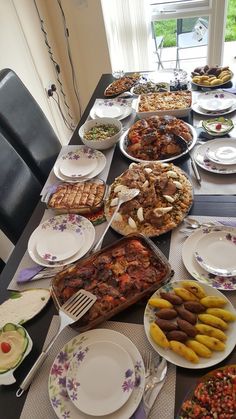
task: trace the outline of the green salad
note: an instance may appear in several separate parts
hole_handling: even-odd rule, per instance
[[[119,132],[119,128],[117,126],[110,124],[101,124],[93,127],[84,134],[84,138],[87,140],[104,140],[109,138]]]

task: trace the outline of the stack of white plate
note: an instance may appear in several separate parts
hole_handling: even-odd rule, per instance
[[[112,330],[103,329],[89,331],[79,335],[65,345],[57,356],[52,366],[49,377],[49,397],[53,408],[58,418],[63,419],[65,411],[71,419],[85,419],[93,417],[106,417],[106,419],[126,419],[132,416],[139,404],[143,395],[145,380],[144,366],[141,355],[134,344],[125,336]],[[60,367],[60,379],[58,379],[56,372]]]
[[[58,158],[54,166],[54,173],[56,177],[64,181],[73,183],[91,179],[99,174],[104,168],[106,164],[106,159],[103,153],[97,150],[82,145],[77,147],[77,151],[72,151],[65,154]]]
[[[192,105],[192,109],[196,112],[203,115],[210,115],[215,116],[224,115],[232,112],[236,110],[236,99],[235,95],[227,92],[219,91],[209,91],[200,94],[197,99],[197,102]]]
[[[236,173],[236,138],[222,138],[220,139],[215,139],[203,144],[196,149],[194,153],[194,158],[197,164],[204,169],[208,171],[213,173],[224,174],[231,174]]]
[[[48,267],[63,266],[76,261],[86,254],[93,244],[95,237],[95,229],[91,222],[87,219],[79,215],[73,214],[66,214],[64,215],[59,215],[46,220],[35,229],[30,238],[28,244],[28,251],[31,258],[37,263],[42,266]]]
[[[111,118],[115,118],[119,120],[125,119],[127,117],[132,113],[133,109],[131,106],[131,102],[125,99],[108,99],[102,100],[102,99],[96,101],[90,112],[90,116],[92,119],[108,117]]]
[[[189,273],[195,278],[200,281],[208,283],[219,289],[228,290],[236,289],[236,269],[235,265],[236,255],[236,227],[217,226],[216,227],[200,228],[193,232],[185,241],[182,250],[182,258],[185,266]]]

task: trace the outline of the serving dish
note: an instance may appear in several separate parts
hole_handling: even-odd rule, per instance
[[[117,204],[118,196],[123,187],[136,188],[140,190],[139,195],[130,201],[121,205],[120,209],[112,224],[112,228],[120,234],[125,235],[134,232],[138,232],[150,237],[158,236],[176,227],[183,219],[187,214],[192,204],[193,198],[193,193],[192,186],[186,174],[179,168],[170,163],[149,162],[151,163],[132,163],[129,169],[116,178],[111,187],[105,203],[105,214],[108,220],[113,213]]]
[[[214,136],[222,136],[227,133],[231,131],[234,127],[234,123],[231,119],[227,119],[223,117],[219,117],[217,118],[205,120],[202,121],[202,126],[205,130],[207,132],[211,135]]]
[[[49,208],[53,209],[58,214],[67,213],[90,214],[98,211],[102,206],[104,202],[105,196],[107,191],[107,187],[103,180],[97,178],[93,180],[89,181],[74,183],[61,183],[55,186],[54,190],[48,193],[44,200]]]
[[[122,123],[118,119],[105,117],[103,118],[96,118],[92,120],[86,121],[79,129],[79,135],[82,141],[85,145],[94,149],[101,150],[109,149],[110,148],[117,143],[119,139],[122,132]],[[87,138],[89,132],[91,133],[90,138]],[[109,135],[109,129],[112,132]]]
[[[154,116],[144,119],[138,121],[129,128],[121,137],[119,144],[123,154],[130,159],[136,162],[140,162],[159,161],[166,162],[174,160],[186,154],[188,150],[184,149],[175,136],[180,135],[187,141],[189,150],[192,149],[197,140],[197,134],[195,129],[190,125],[181,120],[169,115],[167,116]]]
[[[156,351],[168,361],[180,367],[192,369],[200,369],[209,367],[217,364],[224,360],[233,350],[236,342],[236,337],[234,331],[235,325],[234,321],[227,323],[227,328],[226,330],[214,328],[215,329],[220,330],[219,334],[223,336],[222,331],[226,337],[225,344],[225,348],[222,350],[213,350],[209,357],[198,356],[198,362],[191,362],[177,353],[173,351],[170,347],[166,348],[162,347],[154,341],[150,334],[150,325],[157,320],[156,314],[160,309],[155,307],[148,303],[144,313],[144,329],[149,342]],[[229,312],[236,319],[236,312],[230,301],[218,290],[208,285],[201,283],[201,288],[207,297],[216,297],[224,300],[225,304],[223,308]],[[182,288],[186,282],[191,282],[195,288],[196,281],[175,281],[167,284],[157,290],[152,296],[149,301],[156,298],[162,298],[160,293],[174,293],[174,288],[182,289]],[[195,326],[198,325],[203,324],[199,318],[200,314],[197,317],[197,321]],[[187,336],[187,341],[191,340],[195,340],[195,338]],[[197,336],[203,332],[197,331]],[[196,301],[203,301],[200,299],[196,298]],[[175,324],[175,318],[171,321]],[[182,316],[178,315],[178,319]],[[177,306],[172,306],[176,309]],[[203,315],[205,315],[204,311]]]
[[[148,239],[141,235],[137,234],[132,234],[101,250],[85,258],[73,266],[63,271],[55,276],[52,281],[53,295],[57,304],[61,305],[72,295],[81,288],[90,291],[97,296],[97,300],[93,306],[84,317],[77,322],[76,326],[82,331],[90,329],[96,326],[103,321],[122,311],[150,293],[170,278],[171,272],[171,268],[167,260],[160,250]]]
[[[191,109],[192,97],[191,91],[173,91],[171,92],[162,92],[154,93],[142,94],[136,99],[134,99],[133,104],[139,118],[144,118],[155,115],[172,115],[178,117],[183,117],[188,115]]]
[[[124,76],[114,81],[110,84],[107,87],[104,92],[104,96],[107,97],[114,97],[126,91],[131,89],[138,80],[140,77],[140,75],[136,73],[133,74]]]
[[[233,73],[229,68],[228,66],[224,67],[216,66],[212,66],[210,67],[207,65],[204,66],[195,68],[193,72],[191,73],[192,79],[192,83],[197,86],[203,87],[216,88],[228,83],[233,77]]]
[[[169,83],[165,82],[159,82],[155,83],[151,81],[145,81],[147,82],[138,83],[133,87],[131,88],[130,92],[134,95],[138,96],[141,94],[169,91],[170,90],[170,86]]]
[[[14,372],[22,362],[32,349],[33,344],[31,339],[28,333],[25,328],[20,325],[12,323],[6,323],[0,330],[0,385],[7,385],[12,384],[16,381],[14,376]]]
[[[214,408],[218,418],[225,417],[233,418],[236,408],[235,400],[236,400],[235,382],[236,370],[236,365],[227,365],[209,372],[198,380],[197,385],[187,394],[178,414],[176,419],[199,419],[205,417],[211,417]],[[223,399],[227,396],[227,403],[223,403]],[[217,393],[217,397],[212,396]]]
[[[111,343],[115,342],[128,352],[133,362],[135,374],[135,384],[131,395],[126,403],[114,413],[106,415],[106,419],[126,419],[131,417],[137,408],[142,398],[145,382],[145,372],[142,358],[137,348],[129,338],[122,334],[113,330],[99,328],[82,333],[73,338],[65,345],[61,348],[54,361],[49,376],[49,381],[48,385],[49,391],[49,397],[53,410],[59,419],[65,419],[65,415],[69,415],[70,419],[84,419],[91,419],[91,415],[87,415],[75,407],[68,396],[66,386],[66,377],[68,369],[68,362],[72,356],[76,354],[79,351],[83,357],[86,352],[87,347],[91,344],[103,341],[111,342]],[[58,368],[60,371],[60,375],[57,374]]]
[[[23,324],[37,315],[45,306],[48,302],[50,298],[50,291],[47,289],[30,289],[25,291],[17,292],[12,292],[10,298],[3,302],[0,306],[0,327],[3,327],[8,322],[16,324]]]

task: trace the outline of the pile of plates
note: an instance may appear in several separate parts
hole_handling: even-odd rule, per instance
[[[236,110],[236,99],[235,95],[227,92],[219,91],[209,91],[200,94],[197,99],[197,102],[192,105],[192,109],[196,112],[203,115],[208,115],[215,116],[224,115],[232,112]]]
[[[82,145],[77,147],[77,151],[71,151],[65,154],[58,158],[54,166],[54,173],[56,177],[64,181],[73,183],[82,181],[93,178],[99,174],[104,168],[106,164],[106,159],[103,153],[97,150]]]
[[[236,228],[223,226],[216,226],[218,227],[200,228],[193,232],[185,241],[182,250],[182,257],[184,265],[190,274],[196,279],[200,281],[207,282],[216,288],[224,290],[232,290],[236,289],[236,269],[235,265],[236,255]]]
[[[63,347],[55,359],[50,372],[49,379],[49,397],[53,408],[58,418],[65,419],[64,412],[67,412],[67,417],[85,419],[92,416],[106,417],[108,419],[126,419],[131,416],[137,408],[142,398],[145,381],[145,376],[144,367],[141,355],[134,344],[125,336],[112,330],[104,329],[92,330],[81,334],[74,338]],[[57,375],[60,368],[60,376]]]
[[[106,117],[115,118],[119,120],[121,120],[127,117],[132,113],[133,109],[131,106],[131,101],[126,99],[99,99],[95,101],[95,103],[90,112],[90,117],[93,119]]]
[[[95,237],[95,230],[91,222],[87,219],[81,216],[74,214],[65,214],[52,217],[41,224],[35,229],[30,238],[28,244],[28,251],[31,258],[40,265],[47,267],[64,266],[79,259],[87,253],[93,244]]]
[[[197,164],[204,169],[210,172],[220,174],[232,174],[236,173],[236,139],[232,138],[223,138],[209,141],[203,144],[196,149],[194,153],[194,158]]]

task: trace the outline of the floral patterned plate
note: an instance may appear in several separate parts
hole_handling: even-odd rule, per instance
[[[142,398],[145,382],[145,372],[142,358],[138,350],[131,340],[119,332],[107,329],[96,329],[82,333],[68,342],[61,350],[55,359],[49,375],[49,398],[52,406],[56,414],[59,419],[94,419],[94,416],[88,415],[78,410],[69,398],[66,386],[66,377],[71,356],[72,357],[79,353],[82,360],[86,354],[87,349],[90,344],[105,341],[115,343],[121,346],[124,350],[128,352],[132,360],[134,367],[135,378],[133,384],[132,375],[127,377],[127,381],[124,388],[134,387],[132,393],[126,403],[116,411],[105,416],[106,419],[125,419],[130,418],[137,408]],[[101,419],[104,417],[100,416]]]
[[[131,106],[132,101],[130,99],[118,98],[116,99],[97,99],[94,104],[90,112],[90,116],[93,120],[94,119],[98,117],[113,117],[119,120],[125,119],[127,117],[133,112],[133,108]]]
[[[53,168],[55,176],[60,179],[64,181],[74,183],[74,182],[83,181],[86,179],[91,179],[98,175],[104,168],[106,164],[106,158],[104,154],[100,151],[90,148],[84,145],[78,145],[77,151],[71,151],[63,155],[57,159]],[[83,176],[68,176],[61,172],[60,167],[61,169],[62,160],[71,160],[78,161],[81,159],[88,159],[92,161],[92,168],[94,164],[94,168],[85,175]]]
[[[220,111],[224,111],[230,109],[236,103],[236,99],[234,95],[230,93],[219,91],[210,91],[202,93],[198,96],[198,105],[204,110],[214,112]]]
[[[219,232],[223,231],[227,233],[233,239],[236,235],[236,228],[230,227],[226,227],[216,226],[218,227],[204,228],[200,228],[193,232],[185,241],[182,248],[182,259],[186,269],[194,278],[201,282],[207,283],[215,288],[222,290],[229,291],[236,290],[236,276],[226,277],[220,276],[209,272],[202,267],[197,261],[194,254],[197,244],[204,236],[209,234],[213,232]]]
[[[133,391],[135,378],[134,367],[130,355],[120,346],[112,342],[102,341],[104,342],[95,342],[87,346],[82,360],[81,357],[81,351],[77,352],[70,362],[66,378],[66,384],[67,392],[71,400],[78,409],[87,414],[98,416],[110,414],[119,409],[128,399]]]
[[[222,228],[222,231],[215,231],[204,235],[197,243],[194,254],[198,263],[206,270],[211,273],[221,276],[226,277],[231,277],[236,275],[235,261],[236,259],[236,235],[230,233]]]
[[[229,164],[227,165],[214,162],[210,160],[209,155],[211,149],[215,149],[217,146],[221,146],[223,143],[228,146],[236,147],[236,139],[220,138],[222,139],[217,139],[211,140],[199,146],[194,152],[194,158],[197,164],[204,169],[210,172],[220,174],[232,174],[236,173],[236,164]]]
[[[221,140],[219,139],[209,146],[206,151],[206,155],[209,159],[215,163],[223,165],[235,165],[236,163],[236,140],[234,139],[227,139]]]
[[[28,251],[30,256],[33,261],[42,266],[48,267],[63,266],[76,261],[86,254],[93,244],[95,237],[95,229],[91,222],[86,218],[76,214],[65,214],[61,215],[58,215],[45,221],[36,228],[30,237],[28,244]],[[50,253],[43,258],[37,253],[38,236],[39,238],[45,229],[48,229],[61,235],[60,240],[61,245],[64,247],[64,251],[67,252],[67,241],[63,239],[68,237],[68,231],[73,232],[77,235],[79,241],[83,241],[82,246],[79,246],[77,251],[72,256],[62,260],[58,260],[53,257],[53,253],[50,248]]]
[[[169,348],[163,348],[159,345],[154,342],[150,335],[150,323],[156,320],[156,308],[148,304],[147,305],[144,314],[144,327],[146,335],[150,343],[156,352],[157,352],[168,361],[175,365],[185,368],[191,369],[200,369],[209,367],[217,364],[224,360],[233,350],[235,346],[236,342],[235,327],[235,322],[231,323],[228,323],[228,329],[224,331],[227,337],[225,350],[221,351],[213,351],[210,358],[204,358],[199,356],[199,363],[194,363],[189,361],[183,357],[179,355]],[[201,284],[201,286],[204,290],[207,296],[215,296],[223,298],[227,300],[227,302],[224,307],[225,309],[230,311],[234,315],[236,315],[236,311],[230,301],[219,291],[211,286],[205,284]],[[159,297],[161,292],[174,292],[174,287],[181,287],[183,281],[175,281],[167,284],[160,288],[153,294],[151,298]]]
[[[62,160],[59,164],[59,169],[61,173],[65,176],[75,178],[87,175],[95,169],[97,165],[97,159],[95,158],[92,159],[88,157],[82,157],[77,160],[76,158],[67,159],[63,158],[64,157],[63,155],[62,159]],[[76,154],[75,153],[74,157],[78,155]]]

